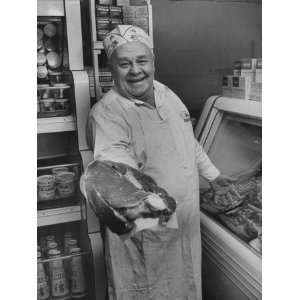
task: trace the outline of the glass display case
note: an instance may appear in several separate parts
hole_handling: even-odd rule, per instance
[[[202,114],[195,129],[195,135],[206,151],[212,161],[222,173],[236,177],[237,181],[232,184],[232,192],[223,197],[215,194],[205,179],[200,179],[200,188],[201,226],[203,245],[203,287],[204,295],[212,299],[261,299],[261,271],[262,207],[261,187],[262,179],[262,142],[261,103],[257,102],[223,97],[211,97],[207,101]],[[218,279],[218,289],[216,289],[214,283]]]
[[[100,300],[105,299],[106,289],[103,265],[101,259],[103,252],[99,225],[95,216],[89,207],[79,189],[79,180],[83,170],[92,157],[86,141],[85,128],[90,106],[89,83],[88,76],[83,66],[80,0],[37,0],[37,175],[37,283],[37,299],[69,299]]]

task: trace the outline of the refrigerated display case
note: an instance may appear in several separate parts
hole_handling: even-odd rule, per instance
[[[89,80],[83,65],[80,0],[37,0],[37,7],[37,69],[37,218],[38,264],[38,299],[76,299],[105,300],[106,288],[103,261],[103,250],[99,224],[98,220],[81,193],[79,187],[79,178],[85,167],[92,158],[92,154],[86,142],[85,127],[90,107]],[[67,245],[69,239],[73,240],[73,244]],[[50,239],[48,246],[46,238]]]
[[[237,195],[230,203],[223,202],[212,194],[208,183],[201,179],[200,184],[201,195],[200,200],[201,210],[200,214],[203,251],[203,294],[205,298],[217,300],[222,299],[238,300],[247,299],[261,299],[261,220],[261,143],[262,139],[261,102],[242,100],[217,96],[213,96],[208,99],[195,129],[195,136],[203,146],[212,161],[223,174],[235,176],[238,180],[234,185]]]

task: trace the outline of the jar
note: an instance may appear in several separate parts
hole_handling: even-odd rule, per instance
[[[48,84],[38,84],[37,87],[38,94],[38,98],[43,99],[49,98],[50,91],[49,90],[50,85]]]
[[[51,200],[51,199],[55,198],[55,177],[52,175],[42,175],[37,178],[38,195],[38,199],[41,201]]]
[[[72,195],[75,191],[75,173],[73,172],[61,172],[63,173],[59,173],[55,178],[56,183],[57,185],[57,189],[60,196],[67,197]]]
[[[61,110],[68,111],[69,109],[69,99],[65,98],[61,99],[56,99],[55,104],[55,110]]]
[[[48,77],[50,81],[50,84],[55,85],[53,84],[60,83],[61,83],[63,79],[63,72],[57,71],[48,70]]]
[[[48,52],[55,51],[57,49],[57,45],[56,44],[53,40],[54,39],[49,38],[45,43],[45,47]]]
[[[64,83],[55,83],[57,84],[53,84],[52,94],[53,93],[54,93],[56,98],[66,98],[67,90],[70,89],[70,86]]]
[[[68,172],[68,170],[69,172],[68,167],[60,166],[62,167],[56,167],[52,168],[52,173],[55,177],[56,176],[61,173]]]
[[[60,55],[57,53],[53,51],[47,54],[47,62],[49,67],[53,69],[55,69],[59,67],[60,67],[62,60],[61,55]]]
[[[40,102],[40,111],[43,112],[50,112],[55,111],[55,99],[53,98],[48,98],[46,99],[41,99]]]

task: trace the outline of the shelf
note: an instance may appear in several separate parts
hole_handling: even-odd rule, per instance
[[[70,115],[70,116],[57,117],[45,118],[39,118],[37,122],[37,132],[38,134],[45,133],[62,132],[67,131],[75,131],[76,129],[76,124],[75,117]]]
[[[76,206],[71,206],[59,208],[40,210],[37,212],[38,218],[37,226],[39,227],[44,226],[56,224],[72,222],[81,220],[81,207],[78,205],[74,205]]]
[[[94,41],[93,44],[93,49],[96,50],[100,50],[104,49],[103,42],[101,41]]]

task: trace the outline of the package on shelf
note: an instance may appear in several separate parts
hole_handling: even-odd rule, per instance
[[[251,82],[250,89],[249,100],[258,101],[262,101],[262,83],[260,82]]]
[[[262,59],[260,58],[261,59],[257,59],[256,65],[255,76],[255,82],[258,83],[262,83]]]
[[[113,2],[115,1],[111,0],[97,0],[97,2],[96,3],[100,5],[113,5]]]
[[[148,7],[146,6],[124,6],[123,9],[123,18],[124,24],[132,25],[137,26],[141,28],[145,31],[149,33],[149,28]]]
[[[253,82],[252,78],[250,77],[237,76],[233,76],[232,79],[232,97],[235,98],[243,99],[248,100],[249,98],[251,82]]]
[[[223,75],[222,82],[222,95],[228,97],[232,97],[232,80],[233,76],[231,75],[225,75],[224,77]]]

